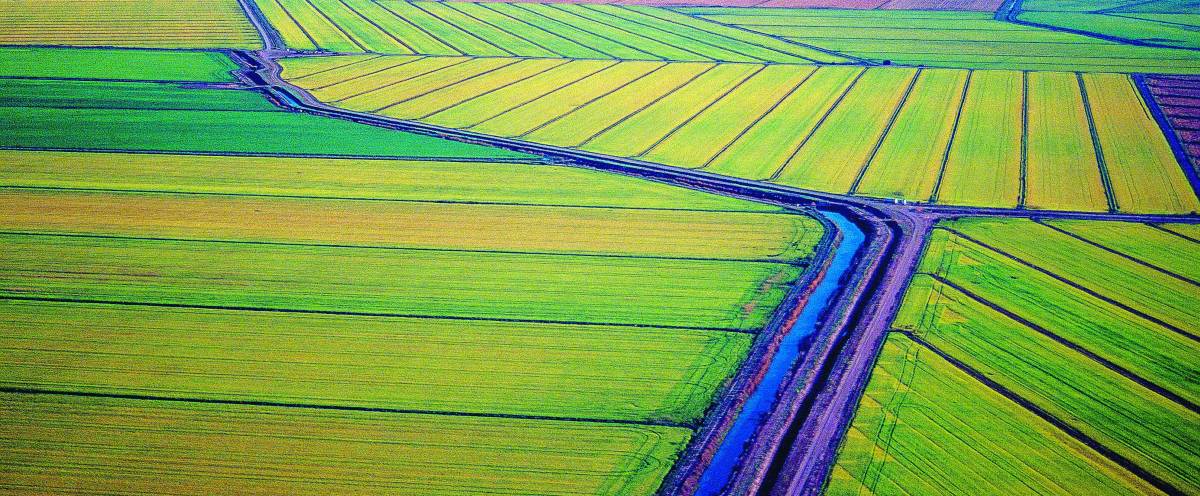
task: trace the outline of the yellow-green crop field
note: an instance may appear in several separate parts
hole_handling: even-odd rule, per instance
[[[260,48],[262,41],[236,0],[4,0],[0,5],[0,45],[44,45],[166,48]]]
[[[667,9],[638,6],[518,3],[490,3],[383,0],[253,0],[290,48],[347,53],[415,54],[453,56],[695,61],[806,63],[834,63],[848,60],[830,53],[742,29],[705,21]]]
[[[802,212],[610,174],[554,165],[530,155],[277,110],[257,93],[213,84],[159,82],[144,67],[173,57],[157,52],[126,67],[81,66],[76,73],[33,74],[3,81],[0,110],[15,118],[0,134],[10,144],[0,152],[0,353],[1,436],[0,493],[233,492],[244,494],[518,494],[654,494],[795,280],[805,271],[825,231],[820,222]],[[86,121],[45,117],[52,112],[98,115],[116,122],[135,121],[147,132],[108,128],[83,136]],[[301,117],[321,139],[268,138],[284,125],[244,126]],[[115,148],[81,152],[71,140],[86,139]],[[215,54],[211,67],[178,76],[219,72],[230,62]],[[334,68],[315,63],[305,70],[315,79]],[[245,128],[256,132],[257,140],[227,139]]]
[[[321,100],[347,109],[519,139],[833,193],[961,206],[1131,213],[1189,213],[1200,211],[1200,204],[1162,133],[1130,77],[1119,74],[724,63],[719,65],[669,62],[398,56],[282,59],[283,76]]]
[[[1188,495],[1200,489],[1194,468],[1200,461],[1195,426],[1199,424],[1200,371],[1192,357],[1200,352],[1195,267],[1200,260],[1200,243],[1172,233],[1177,224],[1152,225],[1111,221],[1033,220],[973,218],[942,222],[933,232],[918,272],[912,281],[844,443],[828,488],[828,494],[888,494],[901,487],[929,494],[956,494],[971,488],[989,493],[1075,494],[1083,490],[1106,494],[1159,494],[1164,486]],[[936,451],[957,463],[946,464],[928,454]]]

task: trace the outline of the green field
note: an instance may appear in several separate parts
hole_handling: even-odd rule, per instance
[[[286,58],[281,61],[284,77],[315,96],[342,108],[508,137],[827,192],[952,205],[1130,213],[1188,213],[1200,211],[1200,204],[1165,138],[1129,76],[1113,74],[840,66],[668,63],[664,62],[396,56],[369,58],[354,57]]]
[[[1192,426],[1200,421],[1194,406],[1200,395],[1192,357],[1198,352],[1196,319],[1185,317],[1196,306],[1194,284],[1170,269],[1200,261],[1200,245],[1153,226],[1120,222],[1011,220],[976,218],[944,222],[934,231],[917,276],[913,279],[846,442],[828,489],[836,495],[878,484],[923,484],[939,488],[930,492],[953,492],[954,487],[1015,476],[1024,481],[1074,481],[1055,488],[1027,488],[1032,494],[1084,487],[1077,469],[1062,464],[1108,463],[1107,456],[1079,444],[1074,435],[1046,423],[1026,407],[997,395],[990,385],[962,372],[984,376],[1003,390],[1076,430],[1182,493],[1194,493],[1200,485],[1192,468],[1200,461]],[[934,433],[961,424],[982,435],[978,440],[959,436],[955,448],[990,454],[955,454],[955,471],[914,478],[911,474],[928,473]],[[939,398],[962,398],[960,405],[978,409],[989,402],[1012,412],[1002,421],[978,421],[968,412],[941,410],[962,423],[954,424],[920,407]],[[1054,462],[1015,466],[1034,442],[1066,443],[1075,453]],[[1095,490],[1103,492],[1153,493],[1144,480],[1110,466],[1085,470],[1088,478],[1107,474],[1127,487]],[[1019,434],[1029,440],[1018,442],[989,444]],[[939,353],[952,358],[956,365],[938,358]],[[942,369],[936,375],[921,370]],[[1010,460],[998,464],[995,455]]]
[[[229,78],[225,55],[136,51],[130,65],[115,64],[125,52],[88,50],[97,59],[68,55],[75,68],[37,69],[29,56],[13,64],[15,77],[0,79],[0,112],[8,125],[0,133],[0,247],[0,322],[7,359],[0,369],[7,422],[1,491],[207,491],[302,494],[418,492],[424,494],[522,493],[534,488],[549,494],[652,494],[658,487],[795,279],[806,269],[825,230],[815,219],[796,211],[600,172],[557,166],[524,154],[284,111]],[[154,72],[150,65],[201,62],[191,71]],[[302,69],[313,80],[333,72],[323,59]]]
[[[235,81],[230,72],[238,68],[225,54],[214,52],[189,51],[41,48],[0,47],[0,74],[14,78],[56,78],[149,81],[209,82],[214,83]]]
[[[901,64],[956,68],[1118,72],[1200,73],[1200,55],[1196,51],[1127,45],[1090,36],[994,20],[992,12],[801,9],[732,9],[697,7],[678,9],[712,21],[732,25],[858,58]],[[1179,39],[1178,46],[1193,46],[1195,37],[1188,28],[1147,21],[1132,23],[1141,26],[1151,24],[1155,34],[1166,32]],[[1096,25],[1093,21],[1075,22],[1079,14],[1023,13],[1019,19],[1033,21],[1059,16],[1057,23],[1075,28],[1083,24]]]

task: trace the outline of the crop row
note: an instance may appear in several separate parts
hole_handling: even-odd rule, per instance
[[[536,486],[548,494],[652,494],[691,435],[689,430],[676,427],[636,425],[622,426],[592,423],[392,413],[358,412],[13,394],[3,394],[0,412],[9,420],[0,425],[0,433],[8,442],[0,466],[5,473],[0,488],[13,494],[47,492],[143,494],[147,493],[212,491],[242,494],[273,494],[322,495],[334,493],[467,495],[472,494],[517,494]]]
[[[90,2],[80,2],[72,0],[6,0],[0,10],[0,23],[4,28],[0,33],[0,44],[139,47],[153,48],[261,48],[262,42],[236,0],[109,0]]]
[[[1146,78],[1146,85],[1181,144],[1184,152],[1194,164],[1200,163],[1200,78],[1176,76],[1155,76]]]
[[[860,58],[912,65],[955,68],[1174,73],[1200,73],[1200,57],[1195,51],[1130,45],[1086,35],[1011,23],[994,19],[990,12],[781,9],[717,9],[700,7],[679,10],[713,21]],[[1032,15],[1077,15],[1044,13]],[[1188,28],[1176,28],[1181,33]]]
[[[595,59],[772,62],[837,62],[842,58],[789,42],[658,8],[562,4],[380,1],[372,0],[256,0],[257,4],[290,47],[297,49],[402,54],[540,57]]]
[[[230,72],[238,67],[226,55],[215,52],[187,51],[52,48],[0,47],[0,74],[11,77],[28,78],[114,79],[119,80],[144,81],[229,82],[235,81]]]
[[[392,56],[342,61],[303,62],[293,77],[290,59],[283,61],[285,77],[325,101],[349,109],[521,139],[830,192],[958,205],[1066,210],[1183,213],[1196,211],[1200,206],[1167,141],[1129,77],[1123,75],[895,68],[580,60]]]
[[[1058,486],[1031,493],[1072,491],[1106,477],[1125,486],[1100,492],[1153,493],[1165,487],[1192,494],[1200,485],[1195,469],[1200,462],[1193,425],[1200,423],[1198,369],[1191,357],[1199,353],[1194,268],[1200,256],[1200,243],[1170,231],[1179,227],[1110,222],[965,219],[941,224],[933,233],[918,275],[913,279],[888,341],[893,349],[882,356],[842,449],[830,489],[876,484],[882,473],[889,484],[910,482],[937,485],[979,484],[1016,474],[1023,480]],[[946,455],[976,474],[947,476],[934,466],[928,430],[917,431],[905,422],[924,416],[929,401],[906,402],[914,395],[964,398],[957,406],[1002,402],[1011,413],[986,423],[972,422],[963,413],[944,411],[992,440],[1021,435],[1027,442],[992,446],[982,439],[955,445],[958,452]],[[1074,445],[1080,448],[1065,463],[1098,463],[1110,467],[1081,471],[1033,463],[1014,471],[1029,456],[1021,446],[1032,442]],[[921,361],[954,364],[918,386]],[[954,422],[933,416],[944,430],[956,430]],[[885,455],[895,445],[905,456]],[[1018,403],[998,399],[997,392]]]

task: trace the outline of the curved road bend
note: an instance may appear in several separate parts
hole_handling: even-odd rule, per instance
[[[816,207],[837,210],[866,228],[869,258],[855,265],[854,281],[840,314],[829,322],[816,339],[827,339],[831,344],[807,355],[790,380],[807,392],[795,401],[781,401],[777,408],[794,410],[771,413],[794,419],[784,440],[794,440],[789,447],[769,446],[774,462],[755,472],[757,479],[737,486],[747,489],[741,494],[768,494],[775,496],[819,494],[888,329],[918,263],[930,229],[941,218],[972,216],[997,216],[1200,223],[1198,216],[1144,215],[1063,212],[906,205],[819,192],[599,154],[354,112],[328,106],[280,78],[280,69],[274,59],[287,53],[275,49],[257,52],[231,51],[232,58],[244,68],[240,75],[277,104],[291,110],[458,141],[469,142],[540,155],[563,165],[609,171],[707,192],[792,207]]]

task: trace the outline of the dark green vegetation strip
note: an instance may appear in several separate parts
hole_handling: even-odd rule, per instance
[[[1196,406],[1200,398],[1199,369],[1194,360],[1200,345],[1188,335],[1197,332],[1196,324],[1179,320],[1194,304],[1195,288],[1134,257],[1161,261],[1167,258],[1153,253],[1168,250],[1180,259],[1174,267],[1200,263],[1200,249],[1184,240],[1143,235],[1152,229],[1137,223],[1069,221],[1058,230],[1028,220],[966,219],[949,222],[935,230],[919,273],[912,282],[893,327],[911,333],[930,349],[910,348],[908,360],[938,352],[987,381],[971,383],[971,392],[955,392],[945,383],[923,387],[933,394],[967,398],[972,405],[997,392],[1010,396],[1009,408],[1023,408],[1059,427],[1041,426],[1037,437],[1057,443],[1084,443],[1072,457],[1110,466],[1096,471],[1124,481],[1125,488],[1100,491],[1107,493],[1154,493],[1152,487],[1169,492],[1195,493],[1200,487],[1194,468],[1200,463],[1195,427],[1200,421]],[[914,382],[888,370],[888,359],[881,359],[842,451],[830,488],[846,489],[857,483],[871,487],[883,472],[888,484],[910,482],[911,474],[929,471],[925,436],[902,426],[921,412],[894,400],[915,393]],[[961,480],[992,479],[1012,471],[994,463],[994,456],[1022,459],[1021,450],[1002,443],[991,449],[978,441],[961,446],[989,453],[987,459],[967,453],[949,455],[977,473],[944,480],[927,474],[919,483],[959,484]],[[1021,477],[1026,480],[1064,481],[1058,489],[1035,489],[1040,493],[1058,493],[1084,486],[1073,480],[1080,475],[1029,465]],[[961,417],[972,428],[996,439],[1040,425],[1034,420],[986,424]],[[895,335],[888,342],[905,340]]]
[[[279,111],[277,107],[255,92],[233,89],[188,88],[181,83],[169,84],[159,83],[35,79],[0,79],[0,107],[38,107],[72,109],[163,110],[198,110]]]
[[[0,49],[0,74],[4,77],[62,78],[162,81],[233,82],[232,71],[238,68],[227,56],[219,52],[111,49],[24,48],[4,47]]]

